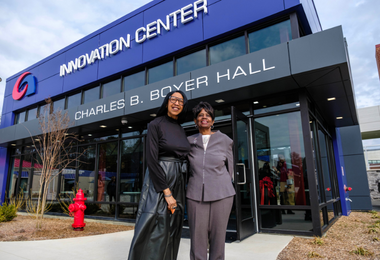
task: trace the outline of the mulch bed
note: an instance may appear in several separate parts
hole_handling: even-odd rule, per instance
[[[18,216],[9,222],[0,223],[0,241],[28,241],[52,239],[58,239],[67,238],[89,236],[131,230],[135,228],[133,226],[109,224],[108,223],[88,222],[85,221],[86,225],[83,231],[74,231],[71,225],[73,222],[73,218],[64,219],[52,218],[45,218],[41,229],[37,231],[35,218],[28,216]]]

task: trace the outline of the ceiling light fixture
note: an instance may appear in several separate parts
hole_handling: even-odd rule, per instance
[[[93,136],[91,135],[93,134],[88,134],[89,137]]]
[[[258,101],[254,101],[253,104],[258,104],[259,102]]]
[[[300,106],[299,102],[298,104],[297,102],[296,106]]]
[[[16,144],[11,144],[12,146],[16,146]]]
[[[101,128],[106,128],[108,126],[104,125],[100,125]]]
[[[332,101],[337,99],[334,97],[330,97],[332,98],[327,98],[327,101]]]
[[[156,117],[157,115],[153,113],[154,114],[150,114],[151,117]]]
[[[218,99],[214,101],[217,103],[221,103],[226,102],[222,99]]]
[[[128,126],[129,129],[132,129],[132,126]]]
[[[343,119],[343,117],[336,117],[336,119]]]

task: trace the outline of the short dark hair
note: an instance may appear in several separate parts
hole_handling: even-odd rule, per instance
[[[215,118],[214,110],[212,106],[207,102],[204,102],[202,101],[194,107],[192,111],[193,111],[193,118],[196,119],[203,108],[211,117],[213,121]]]
[[[184,92],[183,92],[179,90],[174,90],[176,91],[169,92],[164,99],[162,104],[158,111],[157,112],[157,117],[165,115],[167,115],[168,111],[167,106],[169,99],[174,93],[180,93],[183,97],[184,104],[183,105],[183,109],[179,115],[177,120],[179,123],[183,123],[184,122],[186,117],[188,100]]]

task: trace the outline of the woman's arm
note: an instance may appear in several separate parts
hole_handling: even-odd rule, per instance
[[[227,163],[228,168],[227,169],[232,179],[234,178],[234,171],[233,154],[233,142],[232,140],[228,138],[229,143],[228,144],[226,151]]]

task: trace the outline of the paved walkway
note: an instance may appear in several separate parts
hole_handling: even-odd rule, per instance
[[[0,260],[65,260],[70,259],[93,260],[126,260],[133,235],[133,230],[109,234],[75,238],[39,241],[9,242],[0,242]],[[264,260],[275,260],[284,247],[290,242],[293,236],[264,234],[257,234],[246,239],[239,243],[235,242],[226,244],[226,260],[233,260],[237,259],[242,260],[253,259]],[[189,260],[190,239],[182,239],[181,242],[178,260]]]

